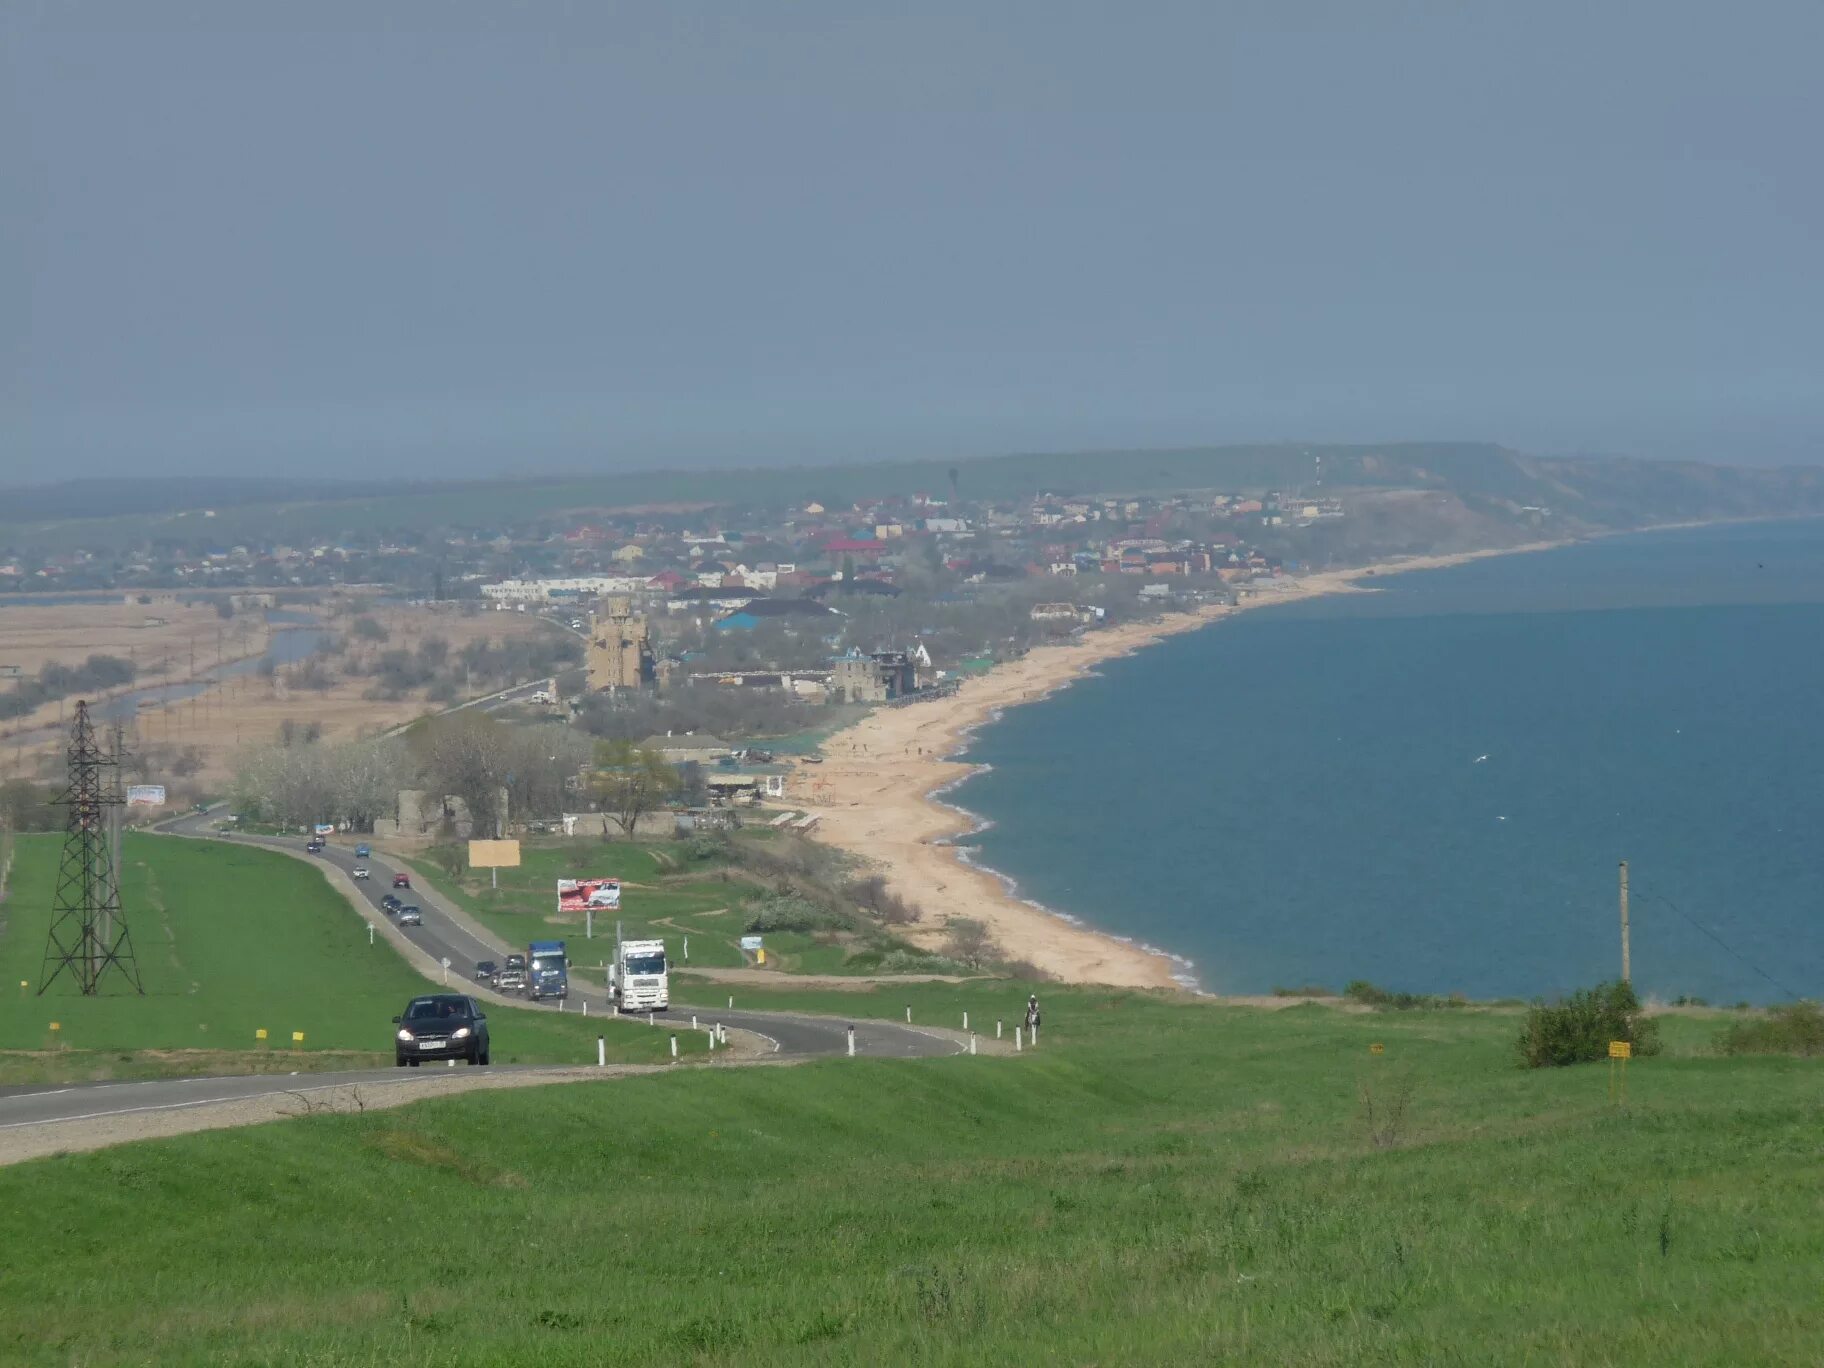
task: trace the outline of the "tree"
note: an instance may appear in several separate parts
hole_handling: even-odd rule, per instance
[[[603,741],[597,747],[594,772],[589,783],[591,793],[601,805],[606,815],[618,825],[626,838],[633,839],[640,818],[658,807],[678,789],[677,771],[656,751],[640,748],[627,741]]]
[[[472,839],[500,836],[507,816],[502,809],[501,795],[512,772],[513,746],[512,729],[493,718],[477,711],[465,711],[425,722],[408,733],[427,783],[439,794],[460,797],[470,815]]]

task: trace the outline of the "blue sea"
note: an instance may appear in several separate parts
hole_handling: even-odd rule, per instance
[[[1258,609],[1104,665],[1046,701],[1013,710],[975,736],[966,757],[989,767],[947,795],[989,825],[959,843],[1041,905],[1181,957],[1201,988],[1238,994],[1366,979],[1390,988],[1484,998],[1550,996],[1618,973],[1617,863],[1630,861],[1633,980],[1645,996],[1758,1002],[1824,994],[1824,522],[1792,521],[1646,533],[1364,581],[1376,591]]]

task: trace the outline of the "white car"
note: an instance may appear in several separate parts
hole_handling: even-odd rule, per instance
[[[351,872],[353,878],[359,880],[366,880],[370,878],[370,872],[368,867],[364,865],[355,865]]]

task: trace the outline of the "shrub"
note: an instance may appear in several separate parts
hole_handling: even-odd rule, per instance
[[[1641,1015],[1640,1003],[1629,983],[1617,980],[1576,992],[1554,1004],[1535,1004],[1527,1014],[1518,1043],[1521,1066],[1531,1068],[1560,1066],[1605,1059],[1612,1041],[1629,1041],[1636,1056],[1647,1056],[1660,1052],[1657,1024]]]
[[[942,956],[910,949],[895,949],[881,956],[877,972],[887,975],[900,974],[932,974],[965,975],[970,972],[969,967]]]
[[[1810,1058],[1824,1053],[1824,1010],[1817,1002],[1801,1001],[1771,1008],[1764,1016],[1732,1023],[1718,1036],[1717,1044],[1722,1053],[1730,1055],[1755,1054],[1791,1054]]]
[[[1409,1010],[1427,1008],[1467,1006],[1467,1000],[1459,994],[1445,997],[1385,989],[1365,980],[1354,980],[1345,987],[1343,995],[1346,1000],[1379,1009]]]
[[[848,924],[841,915],[804,898],[786,894],[776,894],[760,898],[751,904],[745,930],[753,934],[772,932],[807,932],[845,928]]]

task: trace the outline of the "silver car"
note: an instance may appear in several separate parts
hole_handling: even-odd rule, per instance
[[[422,915],[420,907],[416,905],[404,905],[397,911],[397,923],[402,926],[422,926]]]

